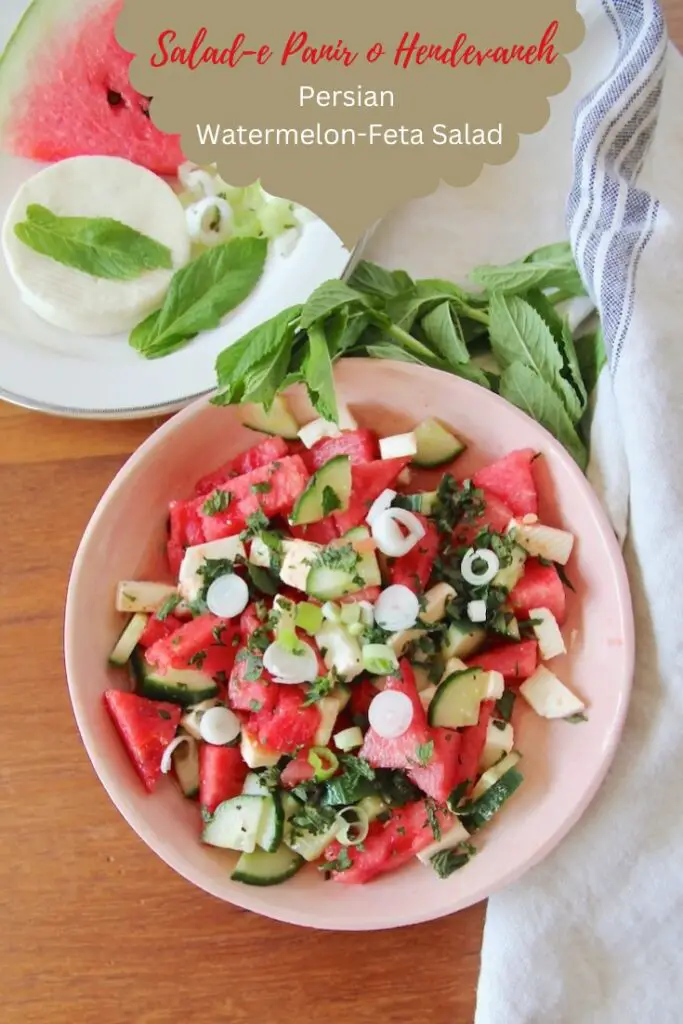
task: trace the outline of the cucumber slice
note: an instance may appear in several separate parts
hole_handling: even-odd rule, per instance
[[[355,541],[367,539],[371,536],[369,528],[362,526],[358,526],[349,530],[344,534],[342,539],[345,541]]]
[[[297,833],[296,838],[292,839],[290,829],[285,828],[285,842],[289,848],[308,862],[318,860],[322,855],[327,847],[336,839],[339,825],[336,821],[330,828],[320,834],[314,834],[309,832]]]
[[[319,521],[335,511],[345,511],[348,507],[351,490],[351,463],[348,455],[339,455],[329,460],[312,476],[306,488],[295,504],[290,519],[291,525],[303,525]]]
[[[144,581],[120,581],[117,586],[115,604],[117,611],[132,613],[143,612],[150,613],[155,611],[170,597],[177,594],[177,588],[171,585]]]
[[[421,422],[415,429],[415,435],[417,443],[417,452],[412,460],[416,465],[427,468],[439,466],[451,461],[464,451],[466,447],[464,443],[432,417]]]
[[[472,791],[472,800],[476,801],[482,796],[501,778],[505,775],[508,770],[515,767],[521,759],[521,755],[518,751],[512,750],[484,772],[483,773]]]
[[[437,503],[437,491],[431,492],[422,492],[411,494],[400,494],[396,496],[392,502],[393,506],[422,514],[428,516],[433,514]]]
[[[492,585],[502,587],[509,591],[513,589],[522,577],[524,570],[527,553],[520,545],[516,544],[511,548],[511,562],[507,565],[499,570],[495,577],[493,578]]]
[[[243,424],[250,429],[266,434],[280,436],[289,440],[295,440],[298,435],[299,427],[290,410],[287,401],[281,396],[275,396],[269,411],[261,403],[248,404],[241,406]]]
[[[259,886],[269,886],[279,884],[289,879],[300,870],[304,863],[303,858],[292,852],[287,846],[283,845],[274,852],[260,852],[244,853],[239,859],[231,875],[231,879],[245,884]]]
[[[306,581],[306,593],[322,601],[333,600],[362,588],[360,584],[354,584],[354,573],[350,573],[340,569],[334,569],[323,566],[316,566],[310,569]]]
[[[524,778],[516,767],[511,767],[473,803],[463,805],[462,809],[456,812],[469,832],[473,833],[482,827],[499,811],[506,801],[510,798],[523,782]]]
[[[202,842],[216,847],[250,853],[255,850],[265,803],[265,797],[248,795],[242,795],[220,803],[210,820],[205,824],[202,834]]]
[[[451,728],[476,725],[478,721],[481,702],[487,697],[490,674],[480,669],[469,669],[462,672],[456,672],[440,683],[429,705],[428,716],[430,725]]]
[[[441,653],[446,660],[452,657],[467,658],[478,651],[486,639],[486,633],[484,629],[474,626],[470,623],[460,622],[454,622],[449,625],[442,643]]]
[[[184,670],[170,669],[164,674],[159,673],[147,663],[141,650],[137,647],[131,658],[131,665],[137,682],[136,689],[140,695],[155,700],[167,701],[185,706],[191,706],[216,696],[218,692],[218,687],[211,677],[197,670]]]
[[[377,794],[373,794],[363,798],[358,802],[357,807],[367,815],[369,821],[373,821],[381,814],[388,810],[388,806],[384,800]]]
[[[121,633],[109,657],[109,662],[118,667],[124,666],[130,659],[147,624],[148,615],[144,613],[135,613],[128,622]]]
[[[176,748],[171,756],[173,768],[177,781],[184,796],[189,799],[196,799],[199,794],[199,764],[198,747],[196,743],[191,740],[181,744]]]
[[[271,853],[276,852],[282,843],[284,823],[284,814],[282,802],[279,793],[273,792],[264,797],[264,806],[256,840],[258,846],[266,852]]]

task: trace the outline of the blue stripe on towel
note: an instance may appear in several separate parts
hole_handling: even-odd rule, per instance
[[[655,227],[658,205],[653,197],[635,185],[653,133],[661,95],[667,39],[664,21],[655,0],[601,0],[617,36],[619,47],[617,60],[607,79],[593,90],[576,109],[574,144],[574,180],[566,208],[570,235],[581,274],[602,315],[611,369],[615,371],[632,316],[635,279],[639,262]],[[600,280],[600,294],[595,293]]]

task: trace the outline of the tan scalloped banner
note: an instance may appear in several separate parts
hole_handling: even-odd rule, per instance
[[[583,40],[584,25],[573,0],[346,0],[334,5],[318,0],[228,3],[223,0],[126,0],[116,29],[120,43],[136,56],[131,66],[131,82],[142,94],[152,97],[151,114],[159,129],[180,134],[186,158],[201,164],[216,162],[223,178],[238,187],[259,178],[267,191],[299,202],[326,220],[349,245],[395,205],[435,190],[440,179],[458,187],[475,181],[485,164],[502,164],[514,158],[521,134],[539,131],[549,119],[549,97],[562,91],[569,83],[570,67],[565,55]]]

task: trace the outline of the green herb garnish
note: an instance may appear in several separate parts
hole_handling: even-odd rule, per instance
[[[353,863],[348,850],[342,846],[336,858],[327,862],[320,866],[319,870],[325,872],[342,872],[351,868]]]
[[[472,844],[466,843],[461,843],[453,849],[440,851],[430,858],[430,862],[438,876],[443,879],[447,878],[457,870],[465,866],[476,852],[476,848]]]
[[[175,610],[181,602],[182,598],[179,594],[171,594],[164,601],[155,613],[156,620],[165,621]]]
[[[162,269],[171,270],[173,266],[172,253],[168,247],[116,220],[107,218],[59,217],[43,206],[31,203],[26,210],[26,220],[15,225],[14,232],[21,242],[38,253],[96,278],[123,281],[135,280],[146,272]]]
[[[436,842],[440,841],[442,834],[441,829],[436,810],[436,804],[431,798],[425,799],[425,806],[427,817],[427,823],[431,829],[434,839]]]
[[[434,750],[434,740],[430,740],[422,744],[419,744],[416,749],[415,756],[416,763],[421,766],[426,766],[431,760]]]
[[[176,272],[172,280],[161,309],[151,314],[134,328],[128,343],[145,358],[158,358],[176,350],[200,333],[218,327],[223,317],[243,302],[252,291],[262,274],[267,253],[268,244],[266,239],[238,237],[206,251]],[[254,391],[258,393],[259,388],[254,380]],[[241,393],[237,401],[247,397]],[[258,358],[255,348],[252,356]],[[254,401],[262,400],[255,396]]]
[[[216,489],[202,505],[202,513],[205,515],[216,515],[227,510],[230,504],[231,496],[229,492],[220,489]]]
[[[335,511],[341,509],[342,503],[335,490],[331,486],[327,485],[323,488],[322,497],[322,512],[324,516],[330,515]]]
[[[267,531],[269,526],[269,520],[260,508],[246,518],[246,529],[241,532],[240,539],[244,541],[249,540],[256,536],[260,535],[263,531]]]

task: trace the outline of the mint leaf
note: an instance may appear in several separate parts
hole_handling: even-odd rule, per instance
[[[338,411],[335,392],[331,360],[324,328],[320,323],[313,323],[308,330],[308,352],[304,360],[302,369],[308,393],[312,403],[322,418],[329,421],[336,422],[338,418]]]
[[[236,238],[206,251],[175,274],[161,310],[144,321],[131,333],[129,343],[146,358],[158,358],[176,349],[201,332],[217,327],[225,315],[241,303],[251,293],[263,271],[268,245],[266,239]]]
[[[596,387],[599,376],[607,361],[602,330],[598,329],[575,340],[577,358],[582,378],[587,392],[591,394]]]
[[[146,272],[161,269],[172,270],[172,253],[168,247],[116,220],[108,218],[60,217],[38,204],[30,204],[26,211],[26,220],[15,225],[15,233],[21,242],[40,254],[96,278],[127,281],[136,279]]]
[[[513,363],[519,361],[536,371],[539,376],[553,388],[561,399],[572,422],[576,422],[581,416],[583,406],[571,382],[563,375],[564,363],[562,353],[548,324],[531,304],[518,296],[507,296],[496,293],[490,299],[490,335],[492,350],[503,369]]]
[[[342,503],[335,490],[331,486],[327,485],[323,488],[322,497],[322,511],[324,516],[330,515],[335,511],[341,509]]]
[[[360,260],[348,279],[348,283],[354,290],[380,298],[389,298],[397,296],[414,288],[414,283],[408,274],[404,271],[389,271],[369,261]]]
[[[532,290],[524,298],[537,311],[549,328],[562,356],[563,362],[562,375],[571,386],[574,396],[568,391],[566,397],[565,405],[575,421],[579,419],[583,412],[587,403],[587,393],[583,381],[572,332],[567,318],[560,315],[554,305],[543,292]]]
[[[534,369],[518,361],[505,368],[500,381],[500,394],[545,427],[570,453],[581,468],[585,470],[587,462],[587,452],[572,423],[560,399],[550,386],[538,374]]]
[[[263,367],[270,359],[272,376],[273,362],[284,349],[291,350],[291,341],[297,328],[302,307],[298,305],[287,308],[275,316],[254,328],[236,342],[221,352],[216,359],[216,370],[220,392],[212,401],[216,404],[233,404],[243,400],[246,385],[250,375],[252,388],[256,385],[255,374],[259,366]]]
[[[450,302],[446,300],[439,304],[421,320],[421,327],[427,340],[450,366],[469,362],[469,353],[466,346],[458,318],[452,311]]]
[[[470,275],[472,279],[489,293],[498,292],[509,295],[520,294],[534,288],[544,289],[556,288],[573,295],[585,295],[585,290],[573,258],[569,243],[556,243],[536,249],[522,261],[518,260],[504,265],[484,265],[474,268]]]
[[[231,494],[225,490],[217,489],[209,496],[203,504],[201,510],[202,514],[208,516],[216,515],[228,509],[231,499]]]
[[[343,281],[334,279],[323,283],[315,289],[303,307],[301,318],[301,327],[305,329],[317,322],[323,320],[343,307],[351,303],[355,304],[366,305],[368,301],[365,295],[356,291]]]

